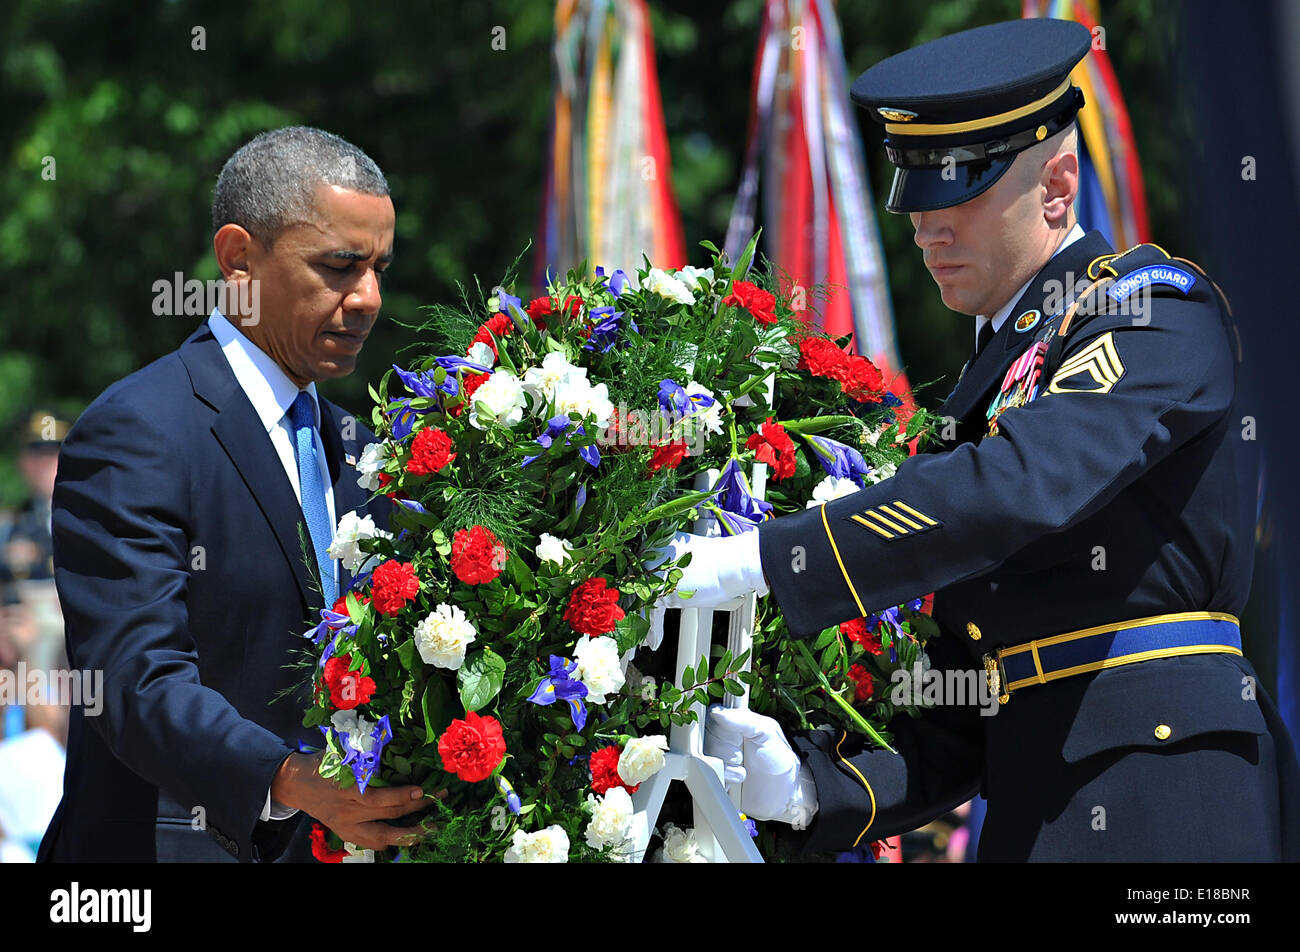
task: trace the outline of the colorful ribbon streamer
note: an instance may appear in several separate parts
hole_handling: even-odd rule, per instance
[[[650,19],[644,0],[560,0],[556,7],[554,55],[555,89],[535,279],[544,288],[546,271],[562,273],[586,260],[589,274],[598,266],[631,270],[640,266],[643,253],[660,269],[686,265],[682,220],[671,187],[671,167],[657,76]]]
[[[764,251],[787,277],[787,290],[822,285],[824,296],[806,298],[810,324],[838,338],[853,333],[853,349],[871,358],[892,381],[891,388],[910,408],[913,404],[898,348],[879,233],[872,210],[874,202],[848,91],[848,69],[831,0],[766,0],[751,88],[751,107],[743,170],[726,239],[727,253],[734,258],[755,230],[761,180]]]

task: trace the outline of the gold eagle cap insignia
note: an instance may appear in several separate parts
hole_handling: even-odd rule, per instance
[[[918,117],[918,113],[902,109],[887,107],[878,107],[877,111],[884,119],[894,122],[908,122]]]

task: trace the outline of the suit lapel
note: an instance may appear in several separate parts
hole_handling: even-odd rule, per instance
[[[300,541],[301,509],[280,460],[255,410],[235,378],[216,340],[205,325],[181,347],[180,355],[189,370],[196,397],[209,404],[218,414],[210,429],[238,471],[272,530],[285,557],[292,569],[301,597],[310,606],[320,607],[320,595],[311,584]]]
[[[1014,332],[1016,317],[1034,308],[1043,314],[1035,330],[1041,329],[1041,321],[1049,319],[1067,306],[1077,285],[1080,291],[1087,282],[1085,270],[1094,258],[1113,251],[1099,232],[1090,232],[1050,260],[1030,283],[992,339],[967,367],[957,386],[939,411],[940,415],[962,420],[976,408],[988,405],[990,390],[1000,384],[1011,364],[1030,342],[1036,338],[1036,334]]]

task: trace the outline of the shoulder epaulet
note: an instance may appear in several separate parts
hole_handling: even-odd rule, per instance
[[[1130,296],[1145,289],[1146,293],[1186,297],[1199,284],[1209,287],[1221,303],[1226,322],[1232,329],[1238,360],[1240,360],[1240,341],[1232,324],[1231,307],[1222,290],[1200,266],[1188,259],[1172,256],[1160,246],[1152,243],[1141,243],[1121,252],[1104,254],[1092,260],[1086,269],[1087,285],[1066,310],[1051,336],[1045,363],[1049,369],[1055,367],[1068,337],[1094,318],[1107,314],[1126,313],[1126,301]]]

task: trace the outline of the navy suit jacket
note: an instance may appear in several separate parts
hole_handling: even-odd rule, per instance
[[[177,350],[109,387],[79,418],[63,444],[53,502],[54,574],[65,618],[68,657],[73,668],[103,673],[102,711],[95,717],[75,706],[71,713],[63,799],[40,847],[42,861],[230,861],[309,860],[309,817],[267,822],[259,821],[275,771],[301,740],[318,746],[320,738],[302,727],[303,669],[290,666],[323,602],[304,560],[299,532],[306,533],[299,504],[272,443],[205,321]],[[386,527],[388,499],[369,500],[345,454],[357,460],[373,432],[321,397],[321,430],[338,514],[367,510]],[[351,579],[341,568],[341,592]]]

